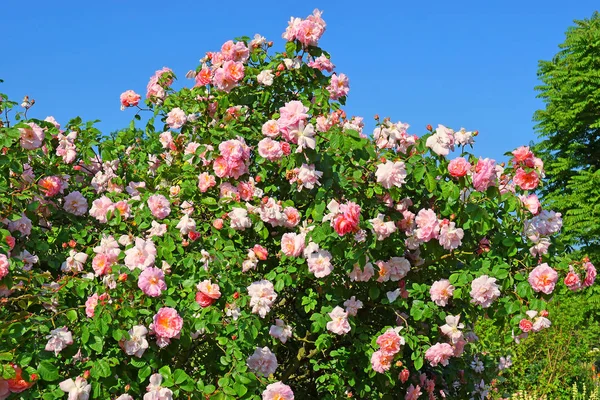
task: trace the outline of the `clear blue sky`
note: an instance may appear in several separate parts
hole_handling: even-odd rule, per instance
[[[573,19],[588,18],[599,5],[596,0],[414,1],[220,1],[148,1],[114,0],[90,1],[3,0],[0,24],[4,39],[0,57],[0,90],[18,101],[26,94],[37,101],[29,116],[43,118],[52,114],[60,123],[78,115],[85,119],[101,119],[99,126],[105,133],[126,126],[134,114],[119,109],[119,94],[128,88],[144,95],[148,78],[164,65],[172,68],[179,77],[179,84],[191,85],[184,76],[206,52],[219,50],[222,43],[236,36],[261,34],[283,49],[282,33],[290,16],[306,17],[316,7],[322,9],[328,26],[320,45],[330,52],[338,71],[349,75],[351,88],[346,110],[348,114],[364,116],[371,132],[373,115],[387,116],[411,124],[409,132],[422,135],[426,124],[443,124],[456,129],[480,130],[475,153],[501,159],[503,153],[534,139],[532,113],[543,105],[535,96],[537,61],[552,57]]]

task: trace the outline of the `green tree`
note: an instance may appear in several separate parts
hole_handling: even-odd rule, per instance
[[[538,123],[536,127],[541,142],[536,145],[536,151],[544,161],[548,179],[542,191],[543,198],[547,206],[563,213],[564,225],[563,231],[566,242],[570,245],[572,250],[588,254],[596,259],[600,254],[600,168],[600,14],[596,11],[591,18],[578,21],[566,31],[566,40],[559,46],[560,50],[551,61],[539,61],[538,75],[542,84],[535,88],[546,105],[545,109],[536,111],[533,119]]]

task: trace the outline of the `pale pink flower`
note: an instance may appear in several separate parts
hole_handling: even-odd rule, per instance
[[[294,400],[294,394],[292,390],[289,386],[284,384],[281,382],[277,382],[268,385],[262,394],[262,400]]]
[[[153,195],[148,198],[147,203],[153,216],[160,220],[166,218],[170,214],[171,210],[169,200],[165,196],[161,195]]]
[[[320,250],[317,252],[313,253],[307,258],[307,262],[309,271],[315,275],[315,277],[320,278],[324,277],[330,274],[333,270],[333,266],[331,263],[332,254],[325,250]]]
[[[60,125],[61,126],[53,116],[49,116],[45,118],[44,121],[49,122],[55,126],[57,128],[55,129],[60,129]]]
[[[53,351],[57,355],[69,345],[73,344],[73,339],[71,333],[66,326],[52,330],[49,335],[45,338],[49,340],[45,347],[45,351]]]
[[[244,230],[251,227],[252,223],[249,217],[248,218],[248,213],[246,209],[237,207],[233,207],[231,212],[229,212],[230,225],[232,229],[239,230]]]
[[[386,354],[380,350],[373,352],[370,360],[373,370],[379,373],[384,373],[391,368],[391,363],[394,356]]]
[[[108,255],[104,253],[100,253],[95,256],[92,261],[92,267],[94,271],[96,276],[102,276],[111,272],[112,271],[111,266],[112,268],[113,263]]]
[[[171,390],[167,388],[161,386],[162,382],[162,376],[160,373],[156,373],[150,376],[150,384],[146,387],[147,393],[144,395],[143,400],[173,400],[173,394]]]
[[[257,80],[259,84],[266,86],[270,86],[273,84],[274,80],[274,76],[271,70],[262,70],[257,76]]]
[[[324,55],[322,55],[312,60],[307,64],[309,67],[317,69],[321,71],[333,72],[333,71],[335,67],[333,63]]]
[[[285,106],[280,108],[280,117],[278,121],[280,127],[296,126],[300,121],[304,121],[308,117],[307,113],[309,109],[303,105],[300,101],[294,100],[285,104]]]
[[[102,197],[93,201],[91,209],[89,211],[90,216],[94,217],[101,223],[107,223],[107,216],[106,216],[108,212],[114,209],[112,201],[107,197],[102,195]]]
[[[248,293],[251,297],[250,301],[250,305],[252,308],[252,313],[257,314],[262,318],[264,318],[271,308],[277,296],[274,290],[273,284],[267,280],[260,280],[262,281],[253,282],[247,289]]]
[[[354,270],[350,272],[349,276],[352,281],[367,282],[373,277],[374,273],[374,268],[370,262],[365,265],[364,270],[362,270],[359,264],[355,264],[353,269]]]
[[[305,234],[287,233],[282,235],[281,244],[282,252],[287,256],[293,257],[297,257],[301,255],[305,247]]]
[[[351,329],[350,325],[348,321],[348,313],[342,308],[337,306],[328,314],[331,319],[326,325],[326,329],[336,334],[341,335],[348,333]]]
[[[466,129],[461,127],[462,128],[458,131],[454,133],[455,143],[460,146],[473,145],[474,141],[473,136],[473,132],[469,131],[466,131]]]
[[[23,148],[27,150],[33,150],[41,147],[44,139],[44,132],[42,128],[33,122],[26,123],[30,128],[18,128],[21,134],[20,139],[20,143]]]
[[[146,335],[149,333],[146,327],[142,325],[135,325],[128,331],[130,339],[124,341],[122,346],[126,354],[131,356],[135,355],[136,357],[141,358],[146,349],[148,349],[149,345],[146,339]]]
[[[384,222],[384,214],[379,214],[377,218],[375,218],[368,220],[372,225],[372,229],[376,236],[376,240],[383,240],[385,239],[395,232],[396,232],[397,228],[393,221]]]
[[[300,168],[296,168],[292,171],[293,173],[290,179],[290,183],[295,183],[298,185],[297,190],[300,191],[304,188],[312,189],[316,186],[320,186],[321,184],[319,181],[323,174],[323,172],[316,170],[314,164],[308,165],[303,163]]]
[[[454,150],[454,131],[442,125],[438,125],[438,126],[434,134],[427,138],[426,142],[426,146],[428,147],[435,153],[442,156],[447,156],[451,150]]]
[[[532,326],[532,330],[535,332],[538,332],[543,329],[548,328],[551,326],[551,322],[548,318],[541,316],[536,318],[535,318],[534,322]]]
[[[463,337],[463,333],[460,329],[464,329],[464,324],[460,323],[460,315],[453,316],[448,314],[445,319],[446,324],[440,327],[441,332],[448,337],[449,337],[452,343],[456,343]]]
[[[97,293],[93,293],[95,294],[89,297],[88,298],[85,303],[85,310],[87,317],[92,318],[94,317],[95,309],[96,305],[97,307],[99,297]]]
[[[332,100],[336,100],[347,95],[349,92],[349,80],[347,76],[343,73],[338,76],[335,72],[331,77],[330,84],[326,88],[330,93],[330,97]]]
[[[97,254],[104,254],[107,256],[109,263],[115,263],[120,255],[120,250],[119,245],[112,235],[106,236],[103,235],[100,242],[100,245],[93,248],[93,251]]]
[[[274,337],[284,343],[292,336],[292,327],[286,324],[280,319],[275,319],[275,325],[271,325],[269,332],[270,336]]]
[[[188,234],[191,232],[195,232],[196,228],[196,222],[191,218],[187,215],[184,215],[180,220],[176,226],[176,229],[179,229],[181,234],[184,235]]]
[[[471,164],[467,160],[462,157],[458,157],[450,161],[448,168],[450,175],[454,177],[463,177],[467,175],[471,168]]]
[[[168,307],[161,307],[153,318],[153,322],[150,327],[150,328],[157,336],[168,339],[174,338],[178,336],[183,326],[183,318],[179,315],[175,309]]]
[[[121,395],[114,400],[134,400],[134,398],[128,394],[123,394]]]
[[[439,235],[440,226],[439,221],[434,211],[430,209],[421,209],[415,218],[416,225],[418,227],[415,232],[418,239],[426,242],[432,239],[437,239]]]
[[[156,249],[153,242],[149,239],[145,240],[140,238],[135,238],[135,246],[125,251],[125,255],[124,264],[131,270],[138,268],[142,270],[154,265],[156,254]]]
[[[439,306],[445,306],[448,304],[448,300],[452,297],[455,288],[448,279],[443,279],[433,283],[430,289],[430,295],[432,300]]]
[[[63,208],[68,212],[78,216],[82,216],[86,213],[88,209],[88,205],[87,201],[79,191],[75,191],[70,193],[64,197],[64,201]]]
[[[453,356],[454,351],[451,345],[447,343],[437,343],[432,346],[426,351],[425,356],[430,365],[434,367],[440,364],[443,366],[448,366],[449,358]]]
[[[470,295],[472,299],[471,302],[480,305],[484,308],[488,308],[500,295],[499,286],[495,283],[497,279],[492,278],[487,275],[482,275],[472,281],[471,285],[471,289]]]
[[[167,231],[167,225],[165,224],[161,224],[155,221],[151,221],[151,228],[146,231],[148,234],[147,238],[150,238],[154,236],[162,237]],[[126,245],[131,243],[126,243],[128,244],[123,244]]]
[[[543,263],[534,268],[529,274],[528,281],[532,287],[534,291],[549,294],[553,291],[558,278],[558,275],[556,271],[550,267],[549,267],[547,263]]]
[[[462,228],[456,228],[455,223],[444,220],[441,225],[439,236],[439,242],[442,247],[447,250],[452,250],[458,248],[462,243],[462,238],[464,237],[464,233]]]
[[[75,381],[71,378],[60,382],[59,386],[62,391],[68,394],[68,400],[88,400],[92,386],[82,377],[76,377]]]
[[[280,128],[278,122],[275,120],[270,120],[266,122],[265,122],[262,127],[262,131],[263,135],[264,135],[271,138],[276,138],[280,133]]]
[[[477,164],[475,168],[475,172],[473,175],[473,185],[476,191],[484,192],[488,187],[495,185],[497,180],[496,169],[496,162],[492,159],[487,158],[483,159],[479,159]]]
[[[346,300],[343,304],[346,308],[345,310],[348,314],[350,316],[356,316],[359,309],[363,308],[363,304],[361,300],[356,300],[355,296],[352,296],[350,299]]]
[[[280,159],[283,155],[283,150],[282,152],[281,146],[279,142],[272,139],[268,137],[261,140],[258,144],[258,152],[260,156],[271,161],[276,161]]]
[[[267,377],[275,372],[278,366],[278,363],[275,354],[266,346],[262,348],[256,348],[255,352],[247,359],[247,364],[250,370],[254,371],[257,375],[261,375]]]
[[[181,127],[186,123],[187,119],[185,112],[179,108],[173,108],[167,115],[166,124],[172,129],[177,129]]]
[[[138,281],[138,286],[147,296],[152,297],[157,297],[161,295],[162,291],[167,289],[167,287],[164,278],[164,273],[161,269],[154,267],[150,267],[143,270],[139,276]]]
[[[591,262],[587,261],[586,261],[584,265],[584,266],[586,270],[586,275],[583,284],[584,287],[588,287],[592,285],[595,281],[597,275],[597,271],[595,267]]]
[[[214,176],[204,172],[205,173],[201,173],[198,177],[198,187],[202,193],[205,193],[210,188],[216,186],[216,181]]]
[[[379,164],[376,172],[377,182],[381,184],[384,188],[389,189],[394,186],[399,187],[406,183],[405,179],[407,176],[407,174],[404,163],[400,161],[392,162],[388,160],[385,164]]]

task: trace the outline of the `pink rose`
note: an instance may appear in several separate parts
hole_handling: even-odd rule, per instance
[[[205,193],[210,188],[216,186],[216,182],[215,177],[205,172],[198,176],[198,187],[202,193]]]
[[[185,112],[179,108],[173,108],[167,115],[166,124],[172,129],[177,129],[182,127],[186,123],[187,119]]]
[[[558,275],[556,271],[550,267],[549,267],[547,263],[543,263],[534,268],[529,274],[528,281],[531,285],[534,291],[549,294],[553,291],[558,278]]]
[[[433,283],[430,289],[430,295],[432,300],[439,306],[445,306],[448,304],[448,300],[452,297],[455,288],[448,279],[443,279]]]
[[[282,237],[281,242],[281,247],[282,251],[286,256],[293,257],[297,257],[301,255],[304,249],[305,245],[305,234],[288,233],[284,233]]]
[[[495,300],[500,296],[500,292],[495,278],[492,278],[487,275],[482,275],[472,281],[471,286],[471,290],[470,295],[472,299],[471,302],[480,305],[484,308],[488,308],[492,303]]]
[[[210,280],[204,280],[197,285],[197,289],[198,291],[196,295],[196,302],[203,307],[207,307],[211,305],[216,300],[221,297],[221,293],[218,284],[212,284]]]
[[[447,343],[437,343],[432,346],[426,351],[425,356],[430,365],[434,367],[440,364],[443,366],[448,366],[449,358],[453,356],[454,351],[451,345]]]
[[[326,329],[338,335],[342,335],[350,332],[351,328],[347,318],[348,318],[348,314],[342,307],[336,306],[328,315],[332,320],[326,323]]]
[[[394,355],[400,351],[400,346],[405,343],[404,338],[400,336],[396,330],[389,328],[386,332],[382,334],[377,338],[376,342],[380,347],[380,351],[384,354],[390,356]]]
[[[584,265],[586,269],[586,276],[583,285],[584,287],[588,287],[592,285],[593,285],[597,275],[597,272],[595,267],[591,262],[587,261]]]
[[[153,195],[148,198],[147,203],[153,216],[160,220],[166,218],[171,212],[169,199],[162,195]]]
[[[179,315],[175,309],[168,307],[162,307],[153,318],[153,322],[150,328],[157,336],[169,339],[174,338],[178,336],[183,326],[183,318]]]
[[[141,96],[133,91],[134,90],[127,90],[120,95],[120,100],[122,108],[127,107],[133,107],[138,105],[141,98]]]
[[[250,370],[254,371],[257,375],[261,375],[267,377],[275,372],[278,366],[278,363],[275,355],[267,346],[262,348],[256,348],[255,352],[247,359],[247,364]]]
[[[440,226],[439,225],[439,221],[434,211],[430,209],[421,209],[415,218],[415,221],[417,225],[416,236],[419,240],[426,242],[432,239],[437,239],[439,235]]]
[[[462,157],[458,157],[450,161],[448,168],[450,175],[454,177],[462,177],[467,175],[471,168],[471,164],[467,160]]]
[[[167,287],[164,278],[164,272],[160,269],[155,267],[151,267],[143,270],[138,279],[138,286],[147,296],[152,297],[157,297],[161,295],[162,291],[167,289]]]
[[[533,327],[533,323],[530,320],[526,319],[522,319],[519,323],[519,327],[524,333],[531,331]]]
[[[277,382],[268,385],[262,394],[262,400],[294,400],[294,394],[292,390],[289,386],[284,384],[281,382]]]
[[[390,369],[393,356],[383,353],[380,349],[372,354],[371,359],[371,365],[374,371],[380,373],[384,373]]]
[[[279,142],[267,137],[261,140],[258,144],[258,152],[260,156],[271,161],[277,161],[284,155]]]
[[[376,173],[377,183],[380,183],[384,188],[389,189],[394,186],[399,187],[406,183],[405,180],[407,174],[404,163],[399,161],[397,162],[386,161],[386,164],[378,164]]]
[[[23,148],[29,150],[33,150],[41,147],[44,139],[44,132],[42,128],[36,124],[32,122],[26,124],[30,128],[18,128],[21,134],[20,139],[20,143]]]
[[[475,172],[473,175],[473,184],[474,188],[478,191],[483,192],[489,187],[495,185],[497,178],[495,169],[496,165],[495,160],[487,158],[485,159],[479,159],[477,164],[475,168]]]
[[[2,279],[9,274],[9,266],[10,264],[8,259],[6,255],[2,254],[0,254],[0,279]]]
[[[521,168],[519,168],[516,173],[512,181],[523,190],[533,190],[538,186],[539,182],[539,177],[536,171],[531,171],[527,173]]]

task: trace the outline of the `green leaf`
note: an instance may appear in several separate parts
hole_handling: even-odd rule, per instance
[[[58,368],[48,360],[43,360],[45,361],[41,361],[37,369],[37,371],[42,380],[47,381],[55,381],[60,377]]]

